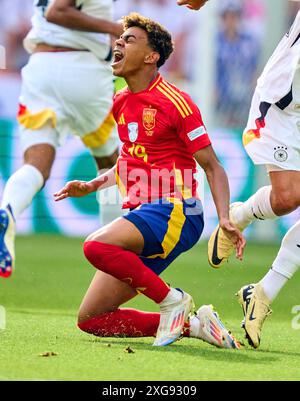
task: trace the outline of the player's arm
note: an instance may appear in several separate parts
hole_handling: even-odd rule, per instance
[[[96,178],[90,181],[71,181],[66,184],[63,188],[54,194],[55,201],[59,201],[69,197],[82,197],[87,195],[98,190],[100,190],[116,185],[116,179],[115,172],[116,166],[115,166],[109,170],[105,173],[102,174]]]
[[[184,5],[185,5],[189,8],[194,10],[198,10],[203,7],[208,0],[177,0],[177,4],[181,6]]]
[[[106,20],[87,15],[76,8],[76,0],[55,0],[48,8],[45,14],[46,19],[50,22],[71,29],[89,32],[104,33],[110,34],[119,37],[123,32],[123,27],[121,23]]]
[[[228,179],[225,171],[218,159],[211,145],[197,151],[194,155],[195,159],[204,170],[209,184],[219,218],[219,225],[234,244],[236,248],[236,255],[238,259],[242,260],[244,247],[245,247],[246,243],[245,239],[240,231],[230,222],[229,217],[230,192]]]

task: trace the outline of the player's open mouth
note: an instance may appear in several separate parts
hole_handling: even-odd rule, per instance
[[[113,60],[112,67],[114,67],[121,63],[123,61],[124,57],[123,53],[122,52],[118,50],[114,50],[113,54],[114,56]]]

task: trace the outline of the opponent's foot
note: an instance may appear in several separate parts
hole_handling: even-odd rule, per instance
[[[208,244],[208,260],[210,265],[214,268],[220,268],[222,264],[228,261],[229,257],[231,256],[235,249],[233,244],[231,240],[226,236],[221,228],[217,226],[210,237]],[[232,211],[243,203],[241,202],[237,202],[232,204],[231,203],[229,216],[231,222],[236,225],[242,232],[244,228],[239,227],[234,220]]]
[[[237,341],[231,333],[225,326],[220,319],[218,313],[214,309],[212,305],[204,305],[199,308],[194,318],[199,320],[199,327],[196,333],[193,333],[192,337],[198,338],[210,344],[220,348],[235,349],[240,349],[241,347],[240,343]]]
[[[270,302],[266,296],[262,287],[260,283],[256,284],[253,284],[242,287],[237,294],[238,301],[242,307],[244,315],[244,319],[242,323],[242,327],[244,328],[249,345],[255,348],[259,347],[261,339],[261,332],[265,319],[273,312],[270,308]]]
[[[153,346],[165,346],[171,344],[181,337],[185,323],[187,323],[189,319],[189,316],[193,309],[194,305],[192,297],[188,294],[180,290],[179,290],[182,294],[182,299],[178,301],[161,307],[160,323],[158,329],[155,340]]]
[[[15,234],[15,221],[9,206],[4,209],[0,209],[0,277],[6,278],[10,277],[12,273],[14,268],[15,258],[14,246]]]

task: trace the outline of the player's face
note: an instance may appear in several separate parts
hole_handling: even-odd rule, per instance
[[[133,27],[126,30],[120,38],[116,42],[114,50],[114,59],[112,65],[114,75],[121,77],[126,78],[135,74],[141,70],[147,63],[149,55],[153,54],[153,50],[151,48],[148,43],[148,38],[146,32],[140,28],[136,27]]]

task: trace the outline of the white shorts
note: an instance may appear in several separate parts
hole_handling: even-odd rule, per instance
[[[67,135],[72,134],[81,138],[83,142],[91,151],[94,156],[102,157],[111,155],[118,147],[119,142],[116,132],[115,123],[111,112],[113,95],[113,79],[111,69],[108,63],[100,61],[93,53],[85,51],[72,51],[68,52],[50,52],[36,53],[31,56],[29,62],[22,70],[22,85],[18,118],[20,126],[21,145],[24,151],[34,145],[45,143],[52,145],[56,148],[64,143]]]
[[[256,91],[253,98],[248,123],[243,135],[243,142],[246,150],[252,160],[256,164],[260,164],[275,166],[282,170],[287,170],[300,171],[300,114],[290,112],[290,110],[284,112],[274,104],[269,107],[265,116],[263,112],[259,95]],[[268,171],[273,171],[276,169],[268,167]]]

